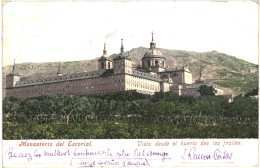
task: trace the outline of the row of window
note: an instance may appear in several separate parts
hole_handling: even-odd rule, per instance
[[[109,76],[109,78],[117,78],[113,81],[109,81],[105,80],[100,83],[98,79],[101,79],[99,78],[95,78],[91,79],[94,80],[98,81],[94,83],[85,82],[90,79],[84,79],[84,81],[79,84],[75,85],[76,84],[73,85],[71,81],[67,81],[56,83],[49,83],[42,85],[38,85],[23,87],[23,94],[29,93],[33,93],[37,94],[39,93],[43,93],[43,89],[46,93],[61,93],[68,90],[71,86],[73,86],[73,90],[81,90],[85,88],[87,84],[87,87],[92,85],[92,87],[98,85],[98,86],[102,85],[105,86],[108,84],[113,84],[115,81],[115,85],[116,87],[116,83],[122,83],[120,84],[124,85],[124,79],[118,79],[118,76]],[[147,89],[151,89],[155,90],[157,88],[155,87],[159,88],[158,86],[152,85],[150,86],[144,82],[133,80],[127,79],[127,81],[130,86],[134,86]],[[12,91],[13,94],[17,94],[19,93],[21,88],[15,88]],[[132,78],[143,80],[143,78],[135,77]],[[6,93],[9,94],[10,94],[10,92]]]
[[[65,92],[74,94],[75,93],[89,94],[102,93],[108,92],[123,91],[124,89],[125,88],[118,88],[114,89],[103,90],[95,91],[77,92],[76,93],[77,89],[68,92],[68,90],[64,89],[52,90],[48,90],[50,89],[43,91],[36,90],[32,90],[22,91],[24,92],[19,91],[7,92],[7,95],[10,95],[12,93],[16,95],[25,95],[25,93],[27,93],[27,97],[32,97],[34,95],[49,94],[61,94]],[[139,85],[134,85],[128,84],[128,86],[135,86],[137,88],[148,89],[156,91],[159,91],[159,86],[157,89],[155,88]],[[91,88],[86,87],[86,89],[94,89],[93,85]],[[133,90],[131,89],[125,89],[127,90]],[[32,93],[34,94],[29,94]]]
[[[125,60],[127,61],[125,61],[124,60],[120,61],[117,61],[113,64],[118,65],[120,64],[119,62],[121,62],[121,64],[122,65],[124,65],[124,63],[127,65],[132,65],[132,62],[130,61]]]
[[[164,61],[160,61],[160,62],[157,60],[155,60],[154,64],[153,61],[149,61],[148,59],[147,64],[149,66],[154,65],[158,66],[156,65],[160,65],[165,66],[165,62]]]
[[[155,87],[143,85],[138,85],[130,83],[126,83],[126,87],[134,87],[143,89],[154,90],[158,90],[161,88],[159,87]]]
[[[96,75],[93,73],[91,74],[78,75],[72,76],[67,76],[52,78],[43,79],[39,80],[24,82],[17,83],[19,84],[17,85],[30,84],[39,83],[43,83],[45,84],[44,82],[48,82],[52,81],[63,80],[77,78],[90,76],[94,76]],[[98,75],[101,73],[99,73],[95,74]],[[49,83],[46,83],[47,84]]]

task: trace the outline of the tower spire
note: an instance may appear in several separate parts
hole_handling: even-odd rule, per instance
[[[16,70],[15,59],[14,60],[13,71]]]
[[[60,76],[64,74],[62,73],[61,70],[60,61],[59,64],[57,75]]]
[[[18,73],[16,67],[15,60],[14,58],[14,63],[13,68],[11,74],[12,75],[18,75]]]
[[[106,45],[106,41],[104,44],[103,56],[106,56],[107,54]]]
[[[121,39],[121,53],[125,52],[124,51],[123,40],[123,39]]]
[[[154,41],[153,32],[151,33],[152,35],[152,40],[150,44],[150,50],[152,50],[156,48],[156,43]]]

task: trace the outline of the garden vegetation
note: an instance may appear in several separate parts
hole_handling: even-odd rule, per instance
[[[158,92],[151,96],[133,92],[118,93],[102,95],[73,96],[65,95],[45,95],[38,97],[25,99],[3,98],[3,139],[107,139],[131,139],[140,138],[144,139],[149,138],[258,138],[258,100],[252,98],[248,96],[245,97],[241,95],[235,97],[230,104],[225,97],[215,96],[201,96],[197,97],[185,96],[179,96],[171,92]]]

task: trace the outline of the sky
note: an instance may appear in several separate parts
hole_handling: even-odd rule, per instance
[[[8,2],[3,7],[3,66],[12,64],[15,58],[16,63],[31,62],[47,62],[68,61],[87,60],[96,58],[101,56],[103,52],[103,46],[106,41],[107,54],[120,53],[120,48],[121,38],[124,39],[125,52],[137,47],[148,47],[151,40],[151,33],[154,32],[154,38],[158,48],[204,52],[215,50],[219,52],[234,56],[252,63],[258,64],[258,4],[252,1],[204,2],[197,1],[175,2],[149,2],[144,2],[34,2]]]

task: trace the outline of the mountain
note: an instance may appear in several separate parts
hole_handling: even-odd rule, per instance
[[[177,50],[163,49],[158,48],[161,52],[166,58],[166,62],[168,66],[172,67],[177,66],[189,65],[191,72],[193,76],[193,81],[198,80],[200,70],[202,70],[202,74],[205,80],[215,83],[221,86],[226,94],[231,93],[234,95],[244,94],[250,91],[258,86],[258,65],[250,63],[232,56],[227,55],[216,51],[204,52],[198,52]],[[27,63],[17,64],[17,68],[21,77],[21,81],[32,79],[36,79],[56,75],[58,68],[58,62],[48,62],[46,63]],[[97,62],[98,58],[91,60],[87,60],[67,62],[61,62],[61,69],[64,74],[70,73],[75,73],[79,72],[97,70]],[[149,48],[140,47],[139,48],[135,48],[129,51],[129,57],[134,61],[134,67],[139,65],[143,56],[148,49]],[[11,72],[12,66],[4,66],[3,69],[3,81],[2,85],[5,89],[5,83],[6,75]],[[109,57],[113,58],[117,55],[114,54]],[[5,91],[3,89],[3,96],[5,95]]]

